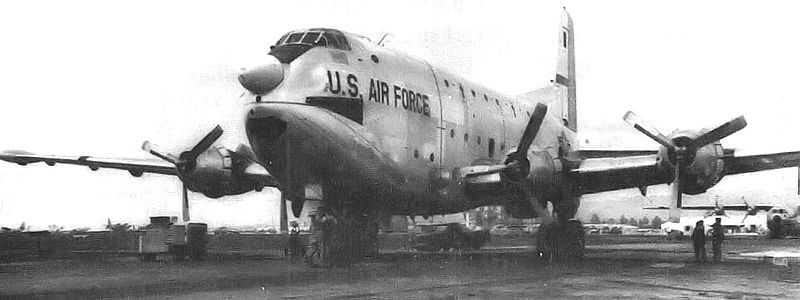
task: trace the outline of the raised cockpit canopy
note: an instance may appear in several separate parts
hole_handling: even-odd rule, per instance
[[[279,39],[275,45],[271,47],[270,54],[276,57],[283,63],[289,63],[310,49],[316,47],[324,47],[348,51],[351,50],[350,44],[345,36],[341,31],[333,29],[314,28],[309,29],[293,31],[286,34]]]

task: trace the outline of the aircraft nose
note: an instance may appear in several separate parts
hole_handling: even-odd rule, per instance
[[[280,84],[284,78],[283,73],[283,67],[279,60],[272,55],[268,55],[268,60],[265,64],[243,71],[238,77],[240,84],[249,91],[255,94],[263,94],[269,92]]]

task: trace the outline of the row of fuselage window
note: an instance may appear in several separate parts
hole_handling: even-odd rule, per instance
[[[488,142],[488,154],[489,158],[494,158],[495,154],[495,148],[496,144],[495,139],[489,137]],[[469,142],[469,133],[464,133],[463,140],[465,144]],[[455,129],[450,129],[449,135],[451,139],[455,139]],[[420,153],[416,148],[414,151],[414,158],[420,158]],[[429,158],[430,161],[433,162],[435,161],[435,157],[434,153],[430,153]],[[476,137],[476,143],[480,146],[482,140],[480,136]],[[500,151],[505,150],[505,144],[501,143],[499,147]]]
[[[464,87],[459,82],[458,87],[461,94],[462,100],[466,100],[466,95]],[[511,111],[512,111],[515,118],[517,117],[517,110],[521,111],[524,109],[519,108],[515,108],[514,104],[510,104]],[[444,79],[444,84],[449,91],[451,84],[447,79]],[[477,100],[477,94],[474,89],[470,89],[473,98]],[[489,97],[484,92],[483,97],[486,102],[489,102]],[[493,98],[496,105],[500,106],[500,102],[497,98]],[[530,111],[525,110],[527,116],[530,117]],[[455,82],[451,85],[455,86]]]
[[[494,158],[495,154],[495,140],[492,138],[490,138],[488,144],[488,154],[490,158]],[[462,99],[466,101],[466,94],[462,84],[458,84],[458,87],[461,94]],[[522,111],[521,107],[520,109],[516,108],[513,104],[510,104],[511,109],[515,118],[517,117],[517,110]],[[463,139],[465,144],[469,142],[469,133],[464,133]],[[435,162],[435,154],[431,152],[428,158],[431,162]],[[451,128],[450,133],[450,137],[451,139],[455,138],[455,130]],[[448,80],[444,79],[444,83],[447,89],[449,89],[451,84]],[[418,150],[414,149],[414,158],[419,158],[420,154]],[[501,142],[499,149],[501,151],[505,150],[505,144]],[[484,101],[489,102],[489,98],[487,94],[483,93]],[[477,99],[477,93],[471,89],[470,91],[473,97]],[[476,139],[477,144],[480,145],[481,143],[481,138],[479,135]],[[500,106],[500,102],[496,97],[495,100],[496,105]],[[526,111],[527,116],[530,117],[530,111]]]

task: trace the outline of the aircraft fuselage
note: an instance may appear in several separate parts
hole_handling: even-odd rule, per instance
[[[344,204],[364,205],[397,214],[417,214],[426,215],[458,212],[483,205],[502,204],[510,201],[504,193],[468,198],[459,188],[445,183],[454,168],[474,165],[503,163],[509,153],[514,151],[536,103],[521,101],[463,79],[423,61],[373,43],[362,37],[347,35],[350,51],[325,47],[312,47],[288,63],[282,62],[282,80],[272,91],[252,97],[255,101],[246,107],[247,136],[258,157],[281,183],[283,192],[293,201],[308,197],[309,186],[321,186],[326,201],[338,201]],[[549,163],[535,164],[539,169],[534,183],[536,192],[544,195],[560,181],[555,178],[562,167],[559,159],[572,148],[575,132],[565,126],[566,112],[557,95],[567,90],[553,85],[554,97],[539,100],[550,107],[530,152]]]

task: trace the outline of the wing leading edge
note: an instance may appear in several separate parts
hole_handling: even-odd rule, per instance
[[[92,170],[96,170],[100,168],[106,168],[126,170],[132,175],[137,177],[145,173],[151,173],[167,175],[178,175],[177,171],[173,165],[165,161],[160,160],[117,158],[102,158],[87,156],[67,156],[45,155],[39,155],[24,151],[15,150],[0,152],[0,160],[21,165],[43,162],[48,165],[52,166],[58,163],[87,166]]]

